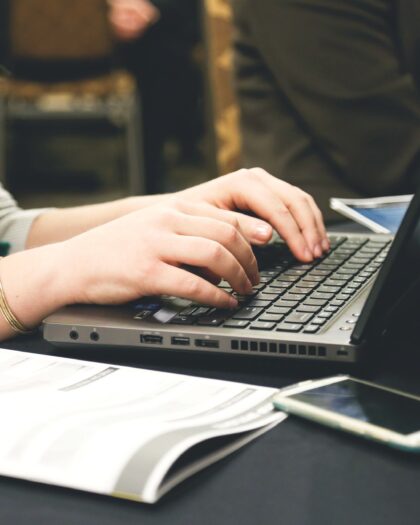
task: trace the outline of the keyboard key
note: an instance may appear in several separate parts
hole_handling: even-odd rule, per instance
[[[349,299],[349,295],[340,293],[334,299],[334,301],[346,301]],[[331,301],[331,305],[333,302],[333,301]]]
[[[256,307],[260,308],[269,306],[271,303],[271,301],[267,300],[256,300],[254,299],[247,303],[248,308],[249,307]]]
[[[323,309],[327,312],[331,312],[334,313],[338,311],[339,309],[339,307],[337,306],[329,305]]]
[[[321,311],[322,312],[318,313],[318,317],[328,319],[332,317],[333,316],[333,312]]]
[[[306,298],[303,304],[311,306],[325,306],[328,302],[327,300],[319,299],[312,299],[308,298],[307,300]]]
[[[320,276],[309,274],[303,278],[300,282],[311,283],[315,286],[317,284],[321,282],[325,279],[325,276]]]
[[[303,300],[307,295],[308,294],[299,294],[288,292],[281,297],[281,301],[290,301],[299,302]]]
[[[299,277],[305,274],[306,272],[305,270],[301,270],[293,268],[292,268],[283,273],[283,276],[299,276]]]
[[[324,299],[328,300],[333,298],[335,294],[331,293],[321,293],[317,291],[316,291],[312,293],[310,297],[312,299]]]
[[[199,318],[197,324],[201,326],[217,326],[221,325],[224,321],[225,319],[221,317],[213,316],[206,316]]]
[[[293,312],[284,319],[284,322],[303,324],[306,324],[313,317],[313,313],[297,312]]]
[[[288,323],[282,322],[284,323],[279,323],[276,328],[277,331],[290,332],[295,332],[293,333],[299,332],[303,329],[301,324],[296,324]]]
[[[197,317],[206,315],[210,313],[215,308],[203,307],[198,307],[194,312],[194,317]]]
[[[339,307],[341,306],[346,302],[343,300],[333,299],[335,300],[331,301],[330,305],[335,307]]]
[[[320,286],[316,291],[320,293],[328,293],[335,294],[339,293],[339,292],[341,288],[340,287],[328,286]]]
[[[252,307],[243,307],[231,318],[236,319],[251,320],[255,319],[263,313],[263,309],[262,308]]]
[[[266,288],[269,289],[267,288],[275,289],[286,289],[292,286],[293,282],[287,281],[281,281],[275,280],[271,282],[269,287]]]
[[[279,300],[271,306],[286,307],[292,308],[295,307],[298,303],[298,301],[294,301],[279,299]]]
[[[291,310],[291,308],[289,307],[284,307],[273,305],[267,310],[267,312],[265,313],[272,314],[288,314]]]
[[[300,287],[300,283],[296,283],[298,284],[294,286],[288,290],[288,293],[304,295],[309,295],[307,294],[311,293],[311,288]]]
[[[297,307],[296,311],[300,312],[315,313],[316,313],[321,310],[321,307],[319,306],[313,306],[305,304],[302,304]]]
[[[187,316],[191,315],[197,310],[197,306],[189,306],[181,311],[178,315],[183,316]]]
[[[188,316],[178,315],[173,318],[170,321],[171,324],[190,325],[194,324],[195,320],[192,316]]]
[[[263,270],[259,272],[260,274],[260,278],[261,276],[268,277],[272,277],[270,278],[277,277],[279,272],[276,270]]]
[[[279,278],[274,279],[273,283],[271,283],[272,287],[274,283],[283,282],[287,282],[291,283],[297,281],[299,278],[299,276],[295,275],[287,275],[283,274],[278,277]]]
[[[320,283],[317,283],[300,281],[294,286],[301,288],[303,288],[309,290],[309,291],[314,289]]]
[[[312,334],[318,332],[320,329],[320,325],[315,325],[311,324],[306,326],[305,326],[303,331],[306,333]]]
[[[241,329],[245,328],[249,325],[249,321],[237,319],[230,319],[224,323],[224,327],[232,328],[236,328]]]
[[[271,330],[276,326],[276,322],[272,322],[262,321],[258,320],[251,323],[250,328],[250,329],[257,330],[267,330],[265,331]]]
[[[322,325],[328,320],[325,318],[319,317],[315,317],[311,322],[312,325]]]
[[[307,277],[318,276],[325,277],[329,275],[330,275],[331,271],[326,269],[320,269],[316,268],[308,274],[307,273]]]
[[[340,294],[337,295],[336,298],[340,299],[342,295],[348,296],[353,295],[356,291],[356,289],[347,287],[341,290]]]
[[[279,298],[279,294],[276,294],[268,293],[264,291],[262,291],[256,296],[255,297],[256,300],[264,300],[269,301],[271,302],[276,300]]]
[[[269,313],[267,312],[259,317],[258,321],[271,322],[277,322],[281,321],[284,317],[284,314],[278,313],[279,314]]]

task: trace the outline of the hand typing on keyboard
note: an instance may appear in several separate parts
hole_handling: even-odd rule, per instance
[[[257,261],[251,246],[267,245],[275,229],[287,244],[296,260],[308,264],[328,250],[329,244],[320,212],[311,197],[299,189],[271,176],[258,168],[236,172],[175,194],[131,198],[95,206],[44,212],[31,226],[26,247],[33,248],[4,258],[1,262],[1,276],[7,299],[14,314],[24,326],[32,327],[54,310],[71,303],[115,304],[128,302],[142,296],[159,295],[172,295],[224,309],[236,308],[241,297],[254,293],[260,281]],[[275,285],[281,282],[293,283],[297,274],[295,268],[280,281],[267,273],[260,278],[264,283],[269,278],[274,282],[231,320],[240,326],[252,321],[257,329],[266,329],[293,301],[289,294],[298,290],[288,290],[282,305],[274,305],[264,318],[258,318],[267,302],[273,300]],[[213,325],[221,321],[212,314],[201,316],[199,323]],[[10,327],[0,321],[0,337],[11,335]],[[309,316],[304,312],[291,318],[296,324]],[[329,284],[334,285],[341,281],[334,274]],[[216,286],[223,279],[230,289]],[[323,298],[308,299],[309,306]],[[253,217],[240,212],[252,212]]]

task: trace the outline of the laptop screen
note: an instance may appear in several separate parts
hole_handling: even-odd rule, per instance
[[[353,343],[359,344],[367,339],[380,335],[391,320],[392,316],[415,289],[420,282],[420,189],[413,198],[395,237],[388,254],[373,286],[351,337]]]

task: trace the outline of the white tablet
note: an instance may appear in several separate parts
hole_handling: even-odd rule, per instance
[[[393,234],[397,231],[412,198],[412,195],[404,195],[400,196],[396,196],[360,199],[353,199],[331,198],[330,203],[331,209],[363,225],[376,233],[380,233]]]

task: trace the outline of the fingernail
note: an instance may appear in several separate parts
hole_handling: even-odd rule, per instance
[[[246,288],[246,293],[248,293],[252,292],[253,288],[253,285],[249,279],[247,279]]]
[[[317,258],[321,257],[322,253],[322,249],[320,245],[318,244],[314,246],[313,253],[316,258]]]
[[[261,241],[265,241],[269,239],[271,235],[271,228],[270,226],[263,223],[261,223],[256,227],[255,232],[255,237]]]
[[[236,308],[238,306],[238,302],[235,298],[231,297],[229,301],[229,308]]]
[[[254,286],[259,284],[260,282],[260,277],[258,271],[253,277],[252,282]]]
[[[308,248],[305,248],[304,251],[304,255],[306,259],[313,260],[313,258],[314,258],[312,253],[311,252]]]

